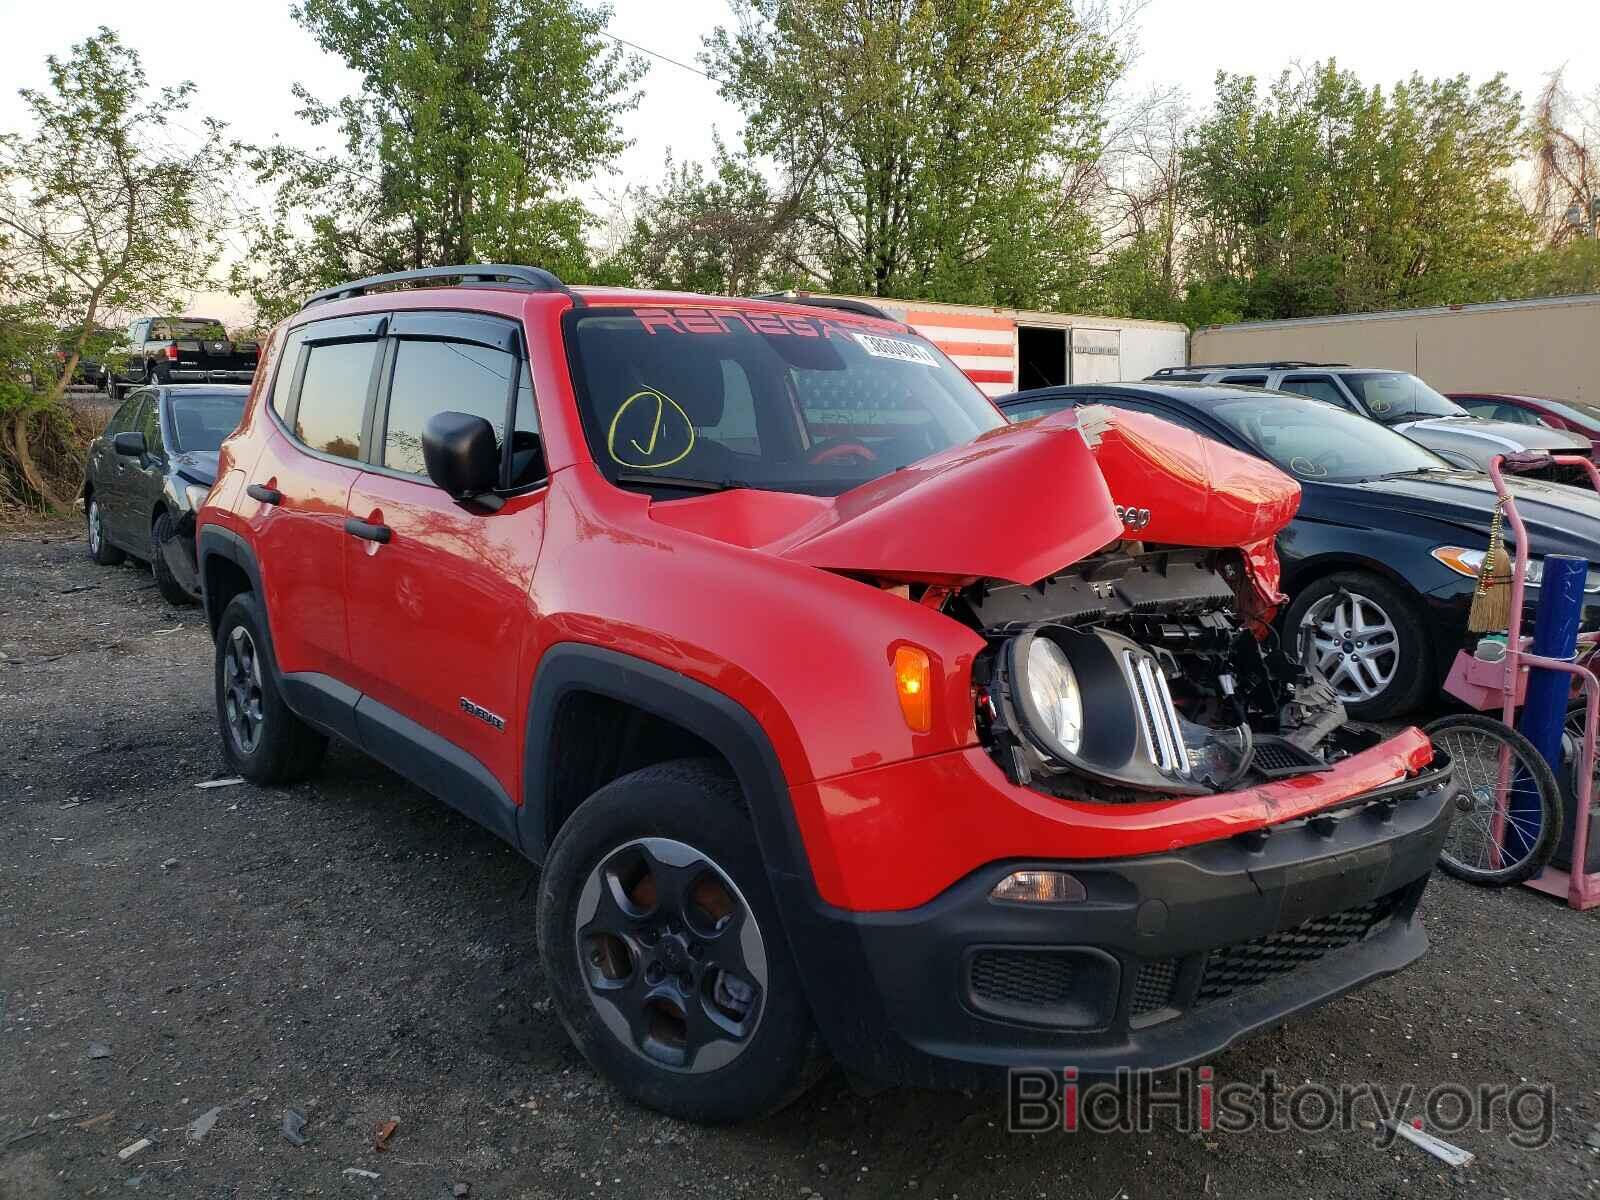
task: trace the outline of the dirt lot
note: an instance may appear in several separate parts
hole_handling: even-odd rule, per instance
[[[473,1198],[711,1194],[721,1197],[1065,1197],[1470,1195],[1524,1197],[1600,1193],[1600,917],[1581,917],[1524,890],[1485,894],[1439,878],[1424,903],[1434,948],[1423,965],[1219,1057],[1218,1083],[1276,1069],[1285,1084],[1373,1081],[1389,1086],[1548,1080],[1557,1087],[1554,1141],[1539,1150],[1512,1146],[1504,1129],[1455,1135],[1478,1159],[1456,1172],[1404,1143],[1378,1150],[1372,1132],[1185,1134],[1159,1114],[1152,1134],[1007,1135],[1001,1099],[902,1091],[861,1098],[835,1075],[778,1119],[732,1131],[687,1127],[621,1103],[572,1051],[552,1015],[534,950],[532,869],[503,844],[352,751],[336,749],[319,781],[285,791],[194,785],[223,774],[210,701],[211,647],[198,612],[165,607],[144,570],[95,568],[75,524],[0,535],[0,1198],[147,1194],[207,1198],[317,1196],[449,1197],[463,1183]],[[289,1108],[305,1115],[304,1146],[280,1131]],[[391,1117],[400,1122],[386,1153],[373,1149],[374,1131]],[[220,1106],[204,1140],[190,1141],[185,1128]],[[144,1137],[152,1143],[122,1162],[117,1152]]]

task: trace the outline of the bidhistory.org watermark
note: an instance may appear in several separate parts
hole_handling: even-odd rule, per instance
[[[1502,1132],[1519,1149],[1539,1149],[1549,1144],[1554,1135],[1555,1091],[1549,1083],[1443,1083],[1424,1089],[1408,1084],[1387,1087],[1374,1083],[1287,1082],[1270,1069],[1255,1079],[1216,1081],[1214,1068],[1204,1065],[1160,1073],[1118,1070],[1114,1078],[1083,1082],[1077,1069],[1015,1068],[1008,1073],[1007,1130],[1016,1133],[1148,1133],[1160,1128],[1185,1133],[1239,1133],[1254,1130],[1308,1134],[1360,1132],[1370,1135],[1375,1146],[1388,1149],[1397,1136],[1393,1125],[1421,1121],[1427,1132],[1447,1138],[1454,1134]]]

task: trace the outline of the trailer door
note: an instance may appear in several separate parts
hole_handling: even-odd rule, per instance
[[[1120,330],[1098,329],[1076,326],[1071,329],[1071,369],[1070,382],[1075,384],[1116,382],[1122,378],[1120,363]]]

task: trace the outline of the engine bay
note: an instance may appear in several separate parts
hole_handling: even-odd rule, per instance
[[[1031,586],[981,581],[948,598],[944,610],[982,634],[988,643],[974,669],[979,734],[1011,781],[1063,797],[1119,802],[1229,791],[1274,779],[1322,770],[1380,740],[1377,732],[1351,726],[1336,693],[1295,647],[1283,647],[1273,627],[1249,616],[1249,567],[1239,549],[1154,547],[1121,541]]]

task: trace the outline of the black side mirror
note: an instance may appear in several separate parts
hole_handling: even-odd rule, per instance
[[[430,416],[424,427],[422,439],[424,461],[430,479],[455,500],[469,500],[493,491],[498,481],[500,457],[493,428],[485,418],[454,411],[447,411]]]
[[[139,431],[120,432],[114,436],[113,445],[115,452],[120,455],[130,457],[143,457],[148,452],[144,434]]]

